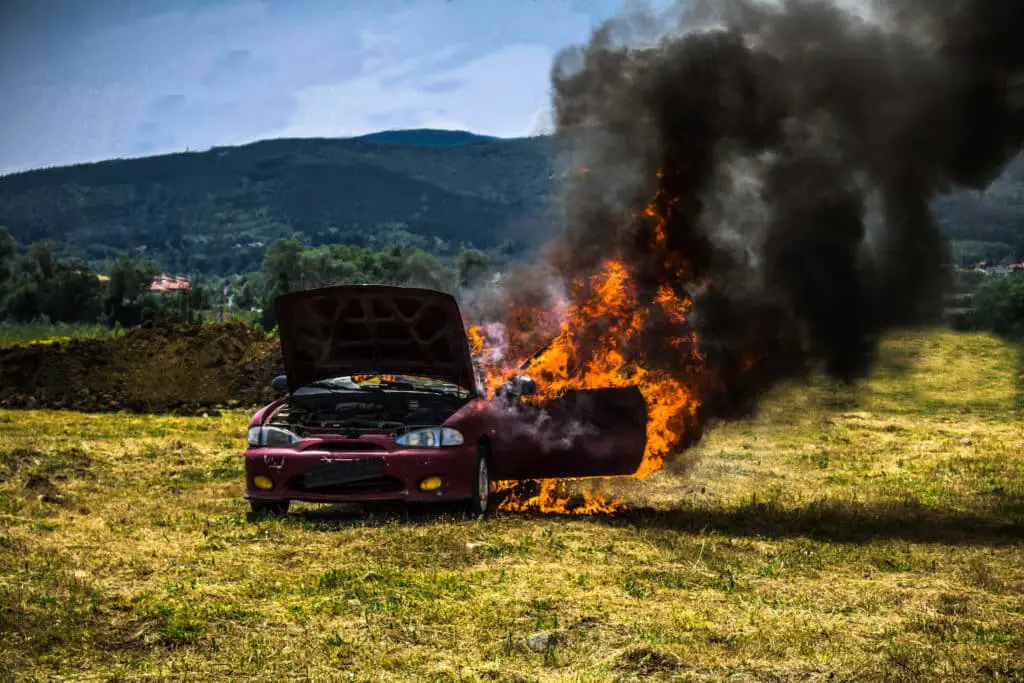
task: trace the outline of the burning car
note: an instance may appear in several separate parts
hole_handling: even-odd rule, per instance
[[[292,500],[323,503],[401,501],[413,502],[460,501],[474,513],[486,513],[492,506],[492,482],[552,478],[631,475],[642,461],[646,440],[644,396],[634,388],[571,392],[542,404],[531,403],[532,379],[514,378],[489,398],[473,362],[466,330],[456,300],[448,293],[416,288],[358,285],[288,293],[275,301],[285,374],[271,383],[283,396],[256,412],[250,421],[245,459],[246,496],[256,514],[284,514]]]

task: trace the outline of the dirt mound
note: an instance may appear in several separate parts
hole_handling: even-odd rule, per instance
[[[54,344],[0,349],[0,406],[66,409],[93,411],[125,409],[140,412],[196,412],[223,406],[252,406],[270,401],[275,395],[268,382],[283,371],[278,343],[257,328],[241,323],[195,325],[162,325],[133,329],[119,338],[102,340],[75,340]]]

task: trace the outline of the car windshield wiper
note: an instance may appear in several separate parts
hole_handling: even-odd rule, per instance
[[[379,382],[369,382],[358,385],[360,389],[369,390],[398,389],[411,390],[417,390],[419,387],[409,382],[377,381]]]
[[[409,382],[393,381],[379,381],[381,382],[368,383],[359,385],[361,389],[370,390],[399,389],[404,390],[447,395],[458,394],[461,389],[445,389],[436,387],[420,385]]]
[[[352,382],[339,383],[338,380],[329,379],[327,380],[318,380],[305,385],[303,388],[320,388],[338,391],[349,391],[358,390],[362,388],[361,386]]]

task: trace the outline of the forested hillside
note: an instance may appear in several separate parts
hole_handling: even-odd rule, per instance
[[[422,248],[444,259],[452,259],[464,245],[487,250],[503,244],[505,253],[521,253],[549,233],[545,208],[553,157],[550,138],[496,139],[460,132],[418,130],[385,132],[351,139],[302,139],[272,140],[205,151],[38,170],[0,178],[0,219],[21,246],[52,239],[59,257],[85,260],[92,268],[104,270],[119,255],[133,250],[169,272],[221,275],[259,271],[267,246],[276,239],[291,237],[308,246],[341,243],[378,250],[394,242]],[[1018,161],[984,193],[957,192],[935,202],[936,218],[953,240],[958,263],[1024,258],[1024,163]]]
[[[957,191],[938,199],[933,205],[933,210],[940,226],[954,243],[954,252],[959,258],[960,266],[982,259],[994,262],[1013,260],[1018,262],[1024,259],[1024,158],[1018,157],[995,182],[982,192]]]
[[[342,242],[376,249],[399,240],[441,254],[455,254],[462,244],[489,249],[511,240],[513,250],[534,242],[541,227],[549,176],[549,140],[542,138],[501,140],[441,131],[397,131],[350,139],[271,140],[239,147],[38,170],[0,178],[0,225],[6,225],[20,244],[53,239],[61,256],[80,258],[99,268],[127,250],[139,250],[169,271],[227,274],[259,270],[265,247],[278,238],[295,236],[309,245]]]

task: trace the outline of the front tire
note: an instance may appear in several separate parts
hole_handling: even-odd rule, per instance
[[[290,501],[282,501],[278,502],[251,500],[250,503],[252,514],[258,518],[283,516],[287,514],[290,505]]]
[[[491,510],[491,505],[489,463],[486,448],[481,445],[478,449],[474,472],[472,495],[466,506],[467,512],[473,515],[487,515]]]

